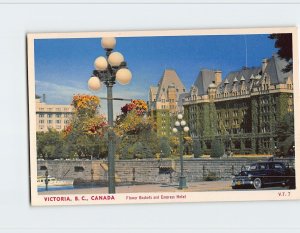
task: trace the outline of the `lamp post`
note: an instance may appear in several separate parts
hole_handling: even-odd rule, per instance
[[[88,86],[91,90],[96,91],[102,87],[101,82],[105,84],[107,88],[107,98],[108,120],[108,126],[109,124],[108,133],[108,193],[115,193],[115,163],[114,159],[115,153],[115,135],[113,131],[113,99],[112,88],[114,84],[118,81],[122,85],[126,85],[131,81],[132,75],[130,71],[126,66],[126,63],[122,54],[118,52],[112,52],[116,44],[116,39],[112,37],[103,37],[101,41],[101,46],[106,52],[106,57],[101,56],[95,59],[94,65],[95,69],[92,76],[88,82]]]
[[[186,178],[183,173],[183,136],[184,132],[188,132],[189,131],[189,127],[186,126],[186,122],[187,121],[183,120],[183,116],[182,114],[178,114],[177,118],[179,119],[175,122],[175,126],[173,129],[173,133],[179,133],[180,151],[180,170],[179,185],[179,189],[182,189],[187,188],[186,182]]]

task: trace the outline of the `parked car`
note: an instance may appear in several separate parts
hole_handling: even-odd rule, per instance
[[[243,168],[240,173],[234,176],[232,182],[232,189],[245,188],[252,188],[259,189],[263,187],[272,186],[287,186],[291,189],[295,189],[295,170],[288,165],[287,166],[281,162],[270,161],[266,162],[261,162],[255,163]]]

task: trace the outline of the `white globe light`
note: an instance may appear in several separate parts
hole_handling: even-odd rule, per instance
[[[120,84],[124,85],[128,84],[131,80],[132,79],[132,75],[130,71],[131,70],[129,70],[125,68],[122,68],[118,70],[116,74],[116,79]]]
[[[181,123],[181,126],[185,126],[186,125],[186,121],[182,120],[184,121],[181,121],[180,125]]]
[[[97,58],[96,59],[94,62],[94,66],[96,70],[98,70],[103,71],[107,69],[108,64],[106,58],[102,56],[101,56]]]
[[[180,122],[178,121],[176,121],[175,124],[175,126],[180,126]]]
[[[188,132],[189,131],[189,127],[185,126],[184,128],[184,132]]]
[[[184,117],[183,116],[182,114],[178,114],[177,118],[180,120]]]
[[[120,65],[124,60],[124,58],[122,54],[118,52],[114,52],[110,54],[108,58],[108,61],[111,66],[116,67]]]
[[[96,91],[100,89],[101,87],[101,83],[99,79],[100,78],[93,76],[95,77],[91,77],[88,81],[88,86],[90,90]]]
[[[172,129],[173,133],[177,133],[178,132],[177,128],[174,128]]]
[[[103,37],[101,40],[101,44],[102,48],[107,49],[111,49],[111,50],[115,48],[116,43],[116,39],[113,37]]]

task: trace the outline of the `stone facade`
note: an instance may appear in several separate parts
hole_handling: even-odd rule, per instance
[[[45,101],[45,96],[42,101],[41,98],[37,96],[36,97],[35,101],[36,111],[36,131],[39,132],[44,132],[48,131],[49,128],[52,128],[58,131],[62,131],[69,123],[69,121],[73,113],[73,107],[70,105],[65,105],[47,104]]]
[[[276,127],[279,121],[283,119],[287,114],[293,112],[293,76],[292,72],[285,73],[281,71],[285,66],[288,63],[275,55],[268,59],[263,59],[261,67],[244,68],[238,71],[231,72],[222,80],[220,71],[202,70],[190,91],[183,104],[184,108],[185,117],[189,125],[192,138],[200,140],[202,149],[205,154],[210,154],[211,148],[212,140],[217,140],[221,142],[228,151],[238,154],[273,154],[275,149],[279,147],[278,138],[276,134]]]
[[[142,183],[146,184],[157,183],[177,183],[180,173],[180,160],[148,160],[117,160],[115,164],[116,166],[116,179],[117,183]],[[215,159],[201,159],[194,159],[184,160],[184,173],[186,176],[188,182],[192,182],[203,181],[208,177],[210,173],[214,173],[217,179],[226,180],[230,180],[232,175],[240,171],[242,167],[258,161],[263,161],[267,158],[237,158]],[[50,175],[57,178],[63,178],[80,179],[88,182],[91,181],[107,181],[107,162],[102,160],[84,161],[38,161],[38,176],[44,176],[47,168]],[[279,161],[287,163],[294,168],[294,159],[284,159]]]
[[[168,137],[170,135],[172,127],[174,123],[174,117],[178,112],[182,111],[182,107],[179,106],[180,98],[186,91],[185,87],[178,76],[175,70],[170,69],[166,69],[164,72],[162,77],[159,82],[157,86],[151,86],[149,92],[149,96],[148,105],[150,114],[153,115],[157,126],[157,132],[158,136],[164,137]]]

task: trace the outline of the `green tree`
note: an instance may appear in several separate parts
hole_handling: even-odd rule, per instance
[[[211,157],[215,158],[219,158],[219,157],[223,156],[224,152],[224,147],[222,143],[218,140],[214,139],[212,142],[211,151]]]
[[[201,144],[199,139],[195,139],[193,142],[193,148],[194,158],[199,158],[202,154],[201,148]]]
[[[276,33],[278,34],[273,34],[269,35],[269,38],[275,40],[275,48],[278,48],[278,52],[277,52],[280,58],[285,59],[288,63],[285,68],[282,69],[283,72],[288,72],[293,70],[293,64],[292,57],[293,59],[292,44],[292,34],[290,33]]]
[[[278,146],[283,155],[288,155],[290,148],[291,150],[294,144],[294,132],[295,134],[294,127],[294,116],[293,112],[289,112],[278,122],[275,133],[277,137],[278,142]]]
[[[121,155],[119,156],[126,159],[135,157],[136,151],[140,152],[139,153],[139,157],[148,158],[154,157],[159,150],[157,134],[154,131],[154,122],[151,116],[146,115],[147,106],[146,102],[142,100],[134,100],[130,103],[125,105],[121,108],[122,114],[118,116],[116,121],[116,125],[114,129],[116,134],[119,138],[117,146],[117,153]]]
[[[98,158],[107,156],[107,142],[104,138],[107,128],[106,118],[98,113],[98,111],[100,100],[97,96],[83,95],[75,95],[73,98],[72,104],[75,110],[69,125],[65,129],[63,132],[65,144],[65,150],[69,157],[77,156],[80,158],[89,158],[94,157]]]
[[[59,132],[53,129],[49,128],[49,132],[37,132],[37,156],[42,158],[45,159],[54,159],[63,157],[63,140]]]
[[[171,149],[170,144],[168,138],[164,137],[163,136],[160,140],[160,147],[162,154],[161,156],[167,158],[165,157],[169,157],[171,154]]]

